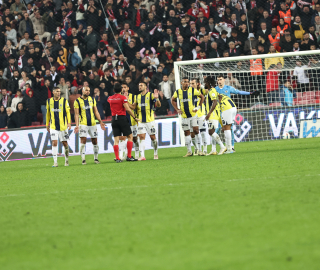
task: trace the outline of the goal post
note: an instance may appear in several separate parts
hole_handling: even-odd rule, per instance
[[[216,79],[221,73],[226,80],[226,84],[242,91],[260,91],[260,96],[234,95],[230,96],[236,103],[238,112],[233,127],[236,142],[282,139],[289,133],[289,138],[306,138],[320,136],[320,49],[311,51],[279,53],[221,58],[195,60],[187,61],[178,61],[174,63],[175,81],[176,89],[182,88],[180,84],[183,77],[194,78],[199,78],[201,83],[208,75]],[[181,140],[185,138],[180,128]]]

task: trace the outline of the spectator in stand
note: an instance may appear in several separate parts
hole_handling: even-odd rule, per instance
[[[276,65],[280,62],[282,65],[283,67],[284,65],[284,58],[279,56],[275,56],[274,58],[266,58],[264,62],[265,62],[265,69],[268,70],[269,70],[270,66],[272,65]],[[269,49],[269,53],[267,54],[273,54],[280,53],[276,51],[274,46],[272,45],[270,45]]]
[[[305,30],[301,23],[301,19],[300,16],[296,15],[294,21],[291,25],[291,27],[294,32],[295,38],[298,39],[302,40],[303,39],[303,35],[305,31]]]
[[[227,31],[223,30],[221,33],[221,35],[217,42],[218,46],[219,55],[222,55],[224,51],[228,49],[227,38]]]
[[[24,20],[20,21],[19,26],[19,33],[21,37],[23,36],[25,40],[28,40],[30,36],[33,36],[34,32],[33,25],[32,21],[29,19],[29,15],[26,11],[26,13],[24,13]],[[20,41],[20,46],[25,45],[23,44],[27,44],[23,42],[22,45]],[[26,38],[26,34],[27,32],[28,36]]]
[[[105,113],[104,108],[105,104],[107,101],[107,99],[105,95],[100,95],[100,91],[99,88],[95,88],[94,91],[94,99],[96,100],[96,104],[97,108],[102,120],[106,119],[105,118]]]
[[[170,111],[173,112],[174,112],[174,108],[171,103],[171,98],[175,90],[175,86],[173,82],[171,81],[169,81],[169,79],[168,75],[163,75],[162,79],[162,83],[161,81],[158,86],[158,91],[159,89],[160,93],[163,93],[164,97],[169,105]]]
[[[10,56],[8,62],[8,64],[4,70],[3,75],[4,78],[8,80],[13,76],[14,71],[18,71],[19,70],[17,64],[15,62],[15,58],[12,56]]]
[[[229,50],[228,52],[230,57],[239,56],[240,56],[240,51],[236,48],[235,47],[235,43],[232,41],[231,40],[228,44],[229,46]]]
[[[12,100],[10,95],[7,91],[7,89],[1,89],[0,100],[0,104],[4,106],[5,108],[10,107],[11,107],[11,104]]]
[[[8,86],[8,90],[11,95],[15,95],[17,90],[19,89],[19,72],[18,70],[14,70],[13,72],[13,76],[9,79]]]
[[[278,72],[275,64],[271,64],[267,73],[266,80],[266,84],[267,100],[267,104],[268,104],[280,101],[279,100],[279,74]]]
[[[252,33],[250,33],[247,40],[245,41],[244,46],[244,51],[243,49],[244,54],[249,55],[251,54],[251,49],[255,47],[258,47],[259,43],[259,41],[255,39],[254,34]]]
[[[271,34],[269,34],[268,38],[271,46],[272,44],[278,53],[279,52],[281,51],[280,45],[279,47],[280,43],[280,33],[277,32],[277,28],[276,27],[272,27],[271,32]]]
[[[28,111],[28,116],[27,125],[32,125],[32,122],[35,122],[37,119],[37,111],[36,101],[34,97],[33,98],[34,93],[32,89],[31,88],[27,88],[29,89],[26,89],[26,94],[23,98],[23,99],[22,103],[24,108]]]
[[[6,110],[7,114],[7,128],[11,129],[12,128],[18,128],[18,123],[17,119],[18,120],[15,113],[13,113],[11,108],[9,106]]]
[[[29,126],[29,115],[27,110],[25,110],[22,102],[19,102],[17,106],[17,111],[14,113],[13,120],[15,127],[18,128],[22,127]]]
[[[17,33],[15,29],[12,29],[11,24],[9,23],[7,24],[6,25],[6,31],[4,35],[5,35],[7,40],[11,40],[14,46],[15,45],[16,47],[17,43]]]
[[[163,79],[163,70],[162,66],[159,66],[156,73],[153,76],[150,83],[151,84],[151,88],[153,89],[157,89],[159,84]]]
[[[294,41],[292,39],[290,33],[289,35],[285,35],[285,37],[284,41],[280,42],[281,52],[291,52],[293,51],[293,47]]]
[[[161,106],[160,107],[156,107],[155,114],[158,116],[164,116],[168,114],[169,110],[169,105],[167,100],[165,96],[164,97],[164,93],[160,91],[159,94],[159,99],[161,103]]]
[[[81,62],[81,58],[79,56],[77,52],[75,52],[73,47],[70,47],[69,50],[68,61],[67,61],[69,65],[69,69],[72,70],[77,70],[80,66]]]
[[[39,81],[35,92],[35,96],[37,97],[37,107],[41,110],[43,117],[43,125],[46,125],[46,106],[47,100],[53,97],[51,83],[49,79],[45,79],[43,87],[41,84],[42,84],[41,81]]]
[[[18,103],[22,102],[23,98],[23,97],[22,93],[20,89],[17,89],[16,93],[13,99],[12,100],[11,106],[12,112],[16,112]]]
[[[257,31],[256,36],[257,39],[260,36],[264,38],[264,40],[268,40],[268,37],[270,33],[271,32],[267,30],[267,24],[265,22],[261,22],[260,27],[261,25],[261,29]],[[271,30],[271,27],[270,28]]]
[[[84,43],[86,44],[86,52],[87,54],[91,53],[95,53],[98,47],[98,43],[100,38],[96,32],[94,32],[93,27],[92,25],[88,25],[87,28],[87,33],[84,39]],[[93,9],[92,7],[91,10]]]
[[[6,107],[5,109],[4,105],[1,104],[0,107],[0,129],[5,128],[7,128],[8,122],[7,124],[8,120],[8,116],[6,111]]]
[[[68,85],[67,85],[64,77],[61,77],[59,81],[59,84],[56,86],[60,88],[61,92],[61,97],[63,97],[67,100],[69,100],[69,96]]]
[[[45,31],[45,22],[37,9],[38,8],[34,8],[34,13],[31,15],[29,17],[33,24],[34,32],[34,34],[39,34],[40,41],[42,41],[43,38],[47,38],[47,40],[50,40],[51,36],[51,34],[50,33]]]
[[[285,81],[284,85],[280,86],[280,90],[281,100],[280,100],[283,106],[293,106],[293,100],[296,96],[295,90],[293,88],[289,80]]]
[[[26,89],[26,84],[30,84],[28,85],[32,86],[32,82],[27,75],[28,74],[24,71],[22,71],[21,74],[21,78],[18,83],[19,84],[19,88],[23,91],[27,90]]]
[[[307,74],[308,66],[306,65],[302,65],[302,63],[301,59],[297,59],[296,64],[296,66],[294,70],[293,75],[296,76],[297,82],[297,86],[296,91],[298,92],[302,92],[309,91],[310,82],[309,78]]]
[[[310,35],[309,32],[306,31],[303,36],[303,39],[301,43],[300,47],[302,51],[310,50],[310,46],[313,45],[315,45],[314,41],[310,39]]]

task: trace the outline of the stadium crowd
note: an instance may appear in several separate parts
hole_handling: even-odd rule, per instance
[[[156,115],[165,115],[175,113],[170,101],[175,89],[173,63],[179,61],[246,55],[271,54],[319,49],[320,15],[320,0],[203,0],[158,0],[154,1],[142,0],[80,0],[76,1],[60,0],[2,0],[0,10],[1,14],[0,21],[0,128],[14,128],[45,123],[46,100],[51,97],[53,87],[58,86],[61,90],[62,96],[69,100],[73,116],[73,101],[79,97],[83,86],[90,86],[91,96],[96,99],[98,111],[103,119],[108,119],[111,114],[107,98],[114,94],[113,86],[116,81],[125,81],[129,86],[131,94],[139,94],[138,82],[144,80],[152,93],[157,88],[160,92],[161,107],[156,109]],[[284,65],[283,58],[276,55],[266,61],[252,60],[248,63],[249,67],[248,76],[239,76],[228,74],[227,83],[245,91],[252,77],[261,85],[267,85],[261,97],[269,99],[267,103],[278,103],[292,107],[296,93],[315,89],[309,89],[309,76],[303,63],[297,61],[295,71],[285,76],[278,71]],[[246,100],[241,100],[239,106],[246,106]],[[282,96],[277,93],[284,88]]]

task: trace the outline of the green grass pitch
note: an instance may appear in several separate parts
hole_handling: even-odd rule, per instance
[[[87,156],[87,166],[81,166],[80,157],[70,157],[70,167],[64,167],[64,158],[58,158],[60,167],[52,168],[52,158],[0,163],[0,270],[42,269],[77,270],[88,269],[191,270],[254,270],[320,269],[320,138],[306,139],[243,143],[235,145],[237,152],[231,155],[181,158],[186,152],[186,148],[159,149],[159,161],[152,160],[153,151],[147,151],[146,162],[115,164],[112,154],[100,154],[101,165],[93,164],[93,156]]]

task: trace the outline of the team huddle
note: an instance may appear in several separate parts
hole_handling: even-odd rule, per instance
[[[195,78],[190,80],[185,77],[181,81],[182,88],[175,91],[171,100],[173,106],[182,118],[182,128],[184,132],[186,145],[188,152],[184,157],[196,155],[202,156],[209,155],[220,155],[234,152],[234,136],[232,128],[237,111],[236,105],[230,97],[231,94],[252,95],[258,95],[258,92],[248,92],[236,90],[232,87],[225,85],[224,77],[221,75],[217,77],[218,86],[215,87],[214,79],[210,77],[205,77],[205,88],[200,85],[199,79]],[[154,112],[154,108],[161,106],[157,90],[152,93],[148,92],[146,83],[140,82],[139,87],[140,94],[135,96],[130,93],[127,83],[116,83],[114,87],[115,94],[108,99],[112,113],[112,123],[114,142],[115,161],[119,163],[124,160],[131,161],[145,161],[145,142],[146,132],[150,137],[154,153],[154,159],[158,159],[158,145],[156,136],[157,132]],[[80,152],[83,166],[86,164],[85,149],[88,134],[90,135],[94,152],[94,163],[99,164],[98,156],[99,148],[97,141],[98,133],[96,123],[98,121],[102,130],[106,129],[97,109],[95,100],[90,95],[90,87],[83,87],[82,94],[74,103],[76,126],[74,132],[80,135]],[[54,161],[53,167],[58,167],[57,157],[58,151],[58,139],[63,143],[65,154],[65,166],[69,166],[69,148],[68,143],[71,124],[70,107],[67,100],[60,97],[61,91],[56,86],[53,90],[53,97],[47,100],[47,129],[50,133],[52,144],[52,154]],[[206,121],[208,126],[208,132],[211,137],[212,151],[207,154]],[[218,134],[221,127],[224,132],[226,145],[225,147]],[[221,147],[218,153],[216,149],[217,143]],[[130,154],[134,148],[135,158]],[[191,148],[191,142],[194,146],[194,154]]]

